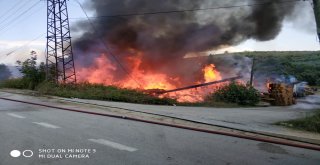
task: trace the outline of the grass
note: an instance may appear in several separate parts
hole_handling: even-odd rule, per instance
[[[82,83],[75,85],[56,85],[46,82],[48,83],[43,83],[39,85],[36,89],[40,94],[60,96],[60,97],[73,98],[85,99],[100,100],[112,101],[125,102],[145,104],[164,105],[192,106],[197,107],[225,107],[232,108],[239,107],[239,105],[231,103],[219,102],[215,102],[211,101],[196,103],[187,103],[189,102],[181,103],[177,102],[175,99],[167,98],[161,98],[147,94],[146,94],[141,91],[129,89],[124,89],[113,86],[106,86],[99,84]]]
[[[160,98],[146,94],[141,91],[129,89],[122,89],[117,87],[111,86],[106,86],[99,84],[80,83],[75,85],[69,84],[60,85],[56,85],[52,83],[47,82],[43,82],[36,86],[35,91],[42,95],[50,95],[68,98],[90,99],[95,100],[115,101],[122,102],[136,103],[143,104],[166,105],[170,105],[177,104],[176,100],[168,98]],[[28,89],[30,89],[27,84],[21,79],[10,79],[12,80],[7,80],[0,83],[0,88]]]
[[[2,81],[0,81],[0,88],[7,88],[22,89],[31,89],[28,87],[30,87],[29,83],[20,78],[15,78],[17,79],[10,79]]]
[[[283,122],[279,122],[275,124],[283,126],[296,129],[301,130],[318,133],[320,133],[320,110],[319,110],[316,112],[311,116],[306,117],[301,119],[292,120]]]
[[[172,105],[177,103],[177,101],[173,99],[167,98],[160,98],[146,94],[141,91],[134,90],[130,89],[124,89],[113,86],[105,86],[100,84],[96,84],[82,83],[75,85],[68,84],[62,85],[56,85],[46,82],[48,83],[43,83],[39,85],[36,89],[38,91],[42,94],[59,96],[62,97],[73,98],[86,99],[101,100],[112,101],[125,102],[145,104],[166,105]]]
[[[198,107],[206,107],[229,108],[233,108],[244,107],[234,103],[228,103],[217,101],[210,100],[198,103],[192,103],[186,102],[182,103],[178,102],[174,99],[168,98],[161,98],[147,94],[142,91],[135,90],[129,89],[124,89],[113,86],[106,86],[99,84],[81,83],[74,85],[66,85],[68,84],[60,85],[56,85],[52,83],[46,82],[41,83],[37,85],[35,89],[30,88],[30,84],[22,79],[12,79],[0,82],[0,88],[23,89],[30,89],[36,91],[40,95],[49,95],[70,98],[88,99],[95,100],[113,101],[120,102],[125,102],[142,104],[165,105],[189,106]]]

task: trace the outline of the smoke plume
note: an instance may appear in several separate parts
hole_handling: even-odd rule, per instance
[[[0,81],[3,80],[9,79],[11,77],[11,73],[9,69],[6,65],[2,64],[0,64]]]
[[[122,79],[127,76],[105,49],[101,42],[100,38],[105,42],[116,57],[129,72],[134,67],[131,61],[131,57],[141,56],[141,61],[139,68],[148,71],[167,74],[171,77],[178,77],[189,84],[193,81],[199,79],[197,74],[206,62],[202,61],[200,65],[198,61],[192,62],[183,60],[186,54],[218,49],[223,47],[236,45],[250,38],[260,41],[272,40],[278,35],[281,30],[284,19],[294,11],[296,1],[290,3],[285,0],[220,0],[216,1],[210,0],[123,0],[119,1],[111,0],[92,0],[85,3],[89,10],[94,12],[97,18],[91,20],[95,27],[95,31],[88,22],[79,22],[76,31],[84,33],[75,42],[77,64],[83,67],[88,67],[93,65],[96,58],[100,56],[104,53],[114,64],[116,68],[113,73],[117,79]],[[212,7],[215,8],[229,6],[245,5],[243,4],[265,4],[231,8],[208,10],[189,12],[179,12],[163,14],[110,17],[102,17],[119,14],[146,13],[162,11],[178,11],[188,9],[196,9]]]

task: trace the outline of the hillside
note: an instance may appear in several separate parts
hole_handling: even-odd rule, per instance
[[[298,80],[303,81],[307,81],[311,85],[320,85],[320,51],[291,51],[275,52],[271,51],[269,52],[247,52],[235,53],[232,55],[241,56],[245,56],[255,58],[255,74],[267,74],[269,75],[274,74],[291,75],[295,76]]]

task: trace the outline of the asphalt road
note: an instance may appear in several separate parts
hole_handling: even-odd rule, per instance
[[[268,164],[291,165],[319,165],[320,161],[320,152],[242,139],[218,135],[209,134],[186,130],[138,122],[79,113],[59,110],[0,100],[0,165],[35,165],[39,164],[62,165],[82,165],[86,164],[91,165],[164,165],[168,164],[177,165],[184,165],[205,164],[210,165],[221,164],[232,165],[244,164],[261,165]],[[19,152],[13,152],[10,156],[11,150],[19,150],[21,155],[19,157]]]

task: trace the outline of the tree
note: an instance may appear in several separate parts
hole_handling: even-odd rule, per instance
[[[32,51],[31,54],[31,58],[28,59],[22,62],[21,61],[17,61],[19,71],[23,74],[22,80],[27,84],[29,89],[33,89],[39,84],[44,81],[45,81],[46,75],[45,65],[42,61],[38,67],[37,62],[37,56],[35,51]]]

